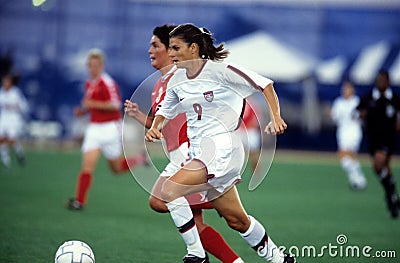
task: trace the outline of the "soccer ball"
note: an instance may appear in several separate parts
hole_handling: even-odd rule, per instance
[[[58,249],[55,256],[55,263],[95,263],[95,259],[94,254],[91,248],[84,242],[75,240],[73,241],[67,241],[62,244]]]

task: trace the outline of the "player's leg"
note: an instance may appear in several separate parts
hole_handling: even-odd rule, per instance
[[[240,263],[244,262],[241,259],[233,250],[227,243],[220,233],[212,227],[208,225],[204,222],[202,209],[192,209],[193,214],[196,225],[200,236],[201,242],[205,250],[213,255],[223,263]]]
[[[171,216],[183,239],[187,247],[187,254],[184,259],[184,262],[208,262],[207,256],[202,245],[198,231],[195,225],[193,214],[187,200],[184,196],[191,193],[208,189],[206,169],[202,163],[196,160],[192,160],[176,173],[167,180],[164,183],[161,190],[161,199],[165,201]]]
[[[11,159],[9,154],[7,138],[5,137],[0,137],[0,154],[1,160],[3,164],[6,168],[10,168],[11,164]]]
[[[88,195],[93,179],[93,172],[96,166],[98,160],[101,154],[101,149],[93,149],[95,150],[90,150],[83,153],[82,166],[81,170],[78,176],[76,188],[75,198],[70,199],[67,203],[68,208],[75,210],[81,210],[87,202]]]
[[[19,137],[21,136],[21,132],[23,128],[23,124],[18,122],[16,123],[15,123],[9,127],[9,142],[10,148],[13,148],[15,154],[19,165],[24,165],[25,161],[25,155],[24,150],[21,143],[20,144]]]
[[[338,155],[340,160],[341,166],[346,173],[347,174],[350,186],[353,190],[362,190],[366,188],[367,184],[367,182],[363,173],[362,173],[360,164],[356,158],[356,156],[355,152],[348,150],[339,150]]]
[[[159,213],[165,213],[169,212],[165,202],[161,199],[161,191],[163,183],[170,177],[166,176],[159,176],[159,177],[153,187],[152,192],[149,198],[149,204],[151,208],[155,211]]]
[[[366,178],[362,172],[360,164],[356,158],[356,152],[358,151],[361,141],[362,137],[362,133],[361,129],[353,129],[349,132],[348,130],[343,128],[339,128],[337,132],[338,155],[340,160],[341,165],[343,169],[347,174],[350,186],[354,190],[362,190],[366,188],[367,184]]]
[[[283,254],[267,234],[265,229],[254,217],[247,215],[241,203],[236,187],[232,187],[222,195],[212,200],[212,203],[215,208],[225,219],[228,225],[233,229],[239,232],[242,237],[257,253],[262,258],[273,263],[288,263],[295,262],[294,258],[288,255]]]
[[[397,218],[399,213],[399,199],[396,187],[395,179],[390,168],[390,155],[384,151],[380,150],[376,150],[373,156],[373,166],[374,170],[380,181],[384,189],[385,193],[386,202],[389,210],[393,218]]]
[[[17,160],[20,165],[24,165],[25,163],[25,154],[24,149],[20,141],[16,139],[16,140],[13,141],[13,147]]]
[[[110,160],[108,160],[109,166],[113,173],[118,174],[128,172],[131,167],[131,169],[137,166],[144,165],[148,164],[148,160],[146,155],[147,154],[143,153],[136,156],[126,158],[122,156],[121,157]]]

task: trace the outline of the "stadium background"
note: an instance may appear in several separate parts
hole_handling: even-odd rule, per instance
[[[250,59],[246,64],[276,81],[277,92],[281,99],[282,110],[291,128],[286,135],[279,140],[280,147],[298,149],[335,150],[334,128],[328,114],[330,103],[338,94],[341,79],[348,77],[356,83],[358,93],[362,94],[371,88],[375,74],[380,67],[391,71],[393,83],[397,90],[400,85],[400,21],[400,3],[391,0],[381,1],[256,1],[149,1],[127,0],[120,1],[104,0],[69,1],[49,0],[35,8],[30,1],[0,1],[0,27],[2,34],[0,38],[0,53],[3,60],[12,59],[12,69],[21,74],[20,86],[30,101],[32,125],[28,126],[27,135],[35,139],[50,137],[58,139],[69,139],[77,133],[72,112],[73,106],[80,102],[83,90],[83,82],[86,78],[85,55],[90,48],[97,47],[104,49],[107,56],[107,70],[120,84],[123,98],[129,98],[137,86],[154,70],[150,65],[147,51],[152,29],[156,24],[189,22],[210,28],[219,42],[231,43],[244,40],[255,32],[264,34],[270,38],[269,42],[257,42],[261,39],[254,39],[259,50],[247,49],[260,55],[249,55]],[[267,56],[284,51],[287,56]],[[281,49],[276,51],[271,39]]]
[[[68,142],[79,137],[81,124],[73,117],[72,108],[80,102],[83,92],[83,83],[86,78],[85,57],[88,50],[94,47],[102,48],[107,55],[106,69],[120,84],[123,99],[129,98],[137,86],[155,71],[150,65],[147,50],[153,27],[161,24],[190,22],[211,29],[218,41],[225,42],[239,60],[276,80],[276,89],[281,101],[282,110],[290,128],[285,135],[278,138],[277,152],[267,180],[253,192],[248,191],[248,170],[239,186],[244,204],[251,213],[266,223],[272,236],[282,245],[313,245],[318,248],[331,243],[335,245],[338,234],[347,234],[349,245],[370,245],[376,250],[395,250],[398,257],[384,262],[398,262],[400,229],[398,220],[390,220],[383,199],[383,192],[371,170],[368,155],[361,155],[361,164],[369,182],[367,190],[359,193],[349,191],[346,178],[334,154],[335,146],[334,127],[328,116],[330,104],[340,91],[340,82],[345,77],[354,81],[359,95],[372,89],[374,76],[381,67],[391,71],[394,89],[400,93],[400,3],[395,0],[317,0],[311,1],[291,0],[222,0],[218,1],[148,0],[46,0],[42,6],[35,6],[29,1],[0,1],[0,43],[1,71],[10,68],[21,75],[20,86],[28,99],[31,109],[24,141],[27,148],[27,165],[19,168],[14,160],[13,169],[7,170],[0,166],[0,262],[51,262],[58,245],[66,239],[81,239],[91,245],[99,262],[151,262],[160,257],[162,262],[177,262],[185,251],[167,215],[159,215],[149,210],[147,203],[148,193],[132,182],[131,176],[113,178],[103,158],[96,170],[89,206],[83,213],[71,213],[64,208],[63,202],[72,194],[80,162],[78,143],[69,148]],[[239,254],[249,262],[261,262],[234,232],[229,230],[215,212],[207,211],[205,220],[218,229]],[[322,262],[383,262],[378,259],[330,257],[325,254]],[[396,178],[400,173],[399,159],[397,155],[393,161]],[[321,262],[322,258],[304,257],[298,262]],[[165,159],[154,160],[160,168],[165,164]],[[250,47],[244,55],[238,47],[247,47],[249,40]],[[145,166],[134,172],[147,173]],[[363,142],[362,151],[366,153],[366,146]]]

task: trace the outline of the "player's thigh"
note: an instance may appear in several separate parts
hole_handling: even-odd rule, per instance
[[[250,222],[247,214],[241,203],[240,198],[237,191],[235,186],[233,186],[222,195],[217,198],[211,198],[211,202],[220,215],[224,217],[227,222],[229,226],[236,230],[244,232],[249,226]]]
[[[337,138],[338,148],[340,151],[357,152],[358,152],[360,145],[362,137],[362,133],[359,129],[355,129],[347,130],[343,128],[342,128],[338,130],[337,134]]]
[[[99,149],[93,149],[95,150],[90,150],[83,152],[82,166],[82,170],[88,172],[93,172],[96,166],[98,160],[101,154],[101,150]]]
[[[149,204],[152,209],[160,213],[164,213],[168,212],[168,209],[165,204],[165,200],[162,199],[161,195],[161,191],[162,187],[165,182],[169,177],[165,176],[160,176],[157,180],[152,189],[152,190],[151,194],[149,198]]]
[[[162,187],[161,191],[161,195],[162,199],[169,202],[179,197],[184,196],[191,193],[198,192],[210,189],[211,186],[207,184],[207,170],[202,162],[196,160],[192,160],[189,162],[176,173],[167,180],[165,182]]]

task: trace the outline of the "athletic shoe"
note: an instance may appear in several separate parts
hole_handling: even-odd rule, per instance
[[[284,256],[284,260],[283,263],[296,263],[296,261],[295,257],[290,254],[286,254],[285,252]]]
[[[74,198],[72,198],[68,200],[66,205],[68,209],[72,210],[81,211],[83,209],[83,205]]]
[[[386,194],[386,201],[388,209],[389,210],[392,217],[393,218],[397,218],[399,214],[399,208],[400,210],[399,203],[399,197],[395,193],[393,194]]]
[[[208,263],[210,262],[208,257],[207,252],[205,258],[202,258],[189,254],[184,257],[183,260],[184,263]]]
[[[350,183],[350,188],[355,191],[360,191],[365,190],[365,189],[367,186],[367,182],[365,177],[361,175],[356,175],[358,176],[352,176],[349,183]]]

